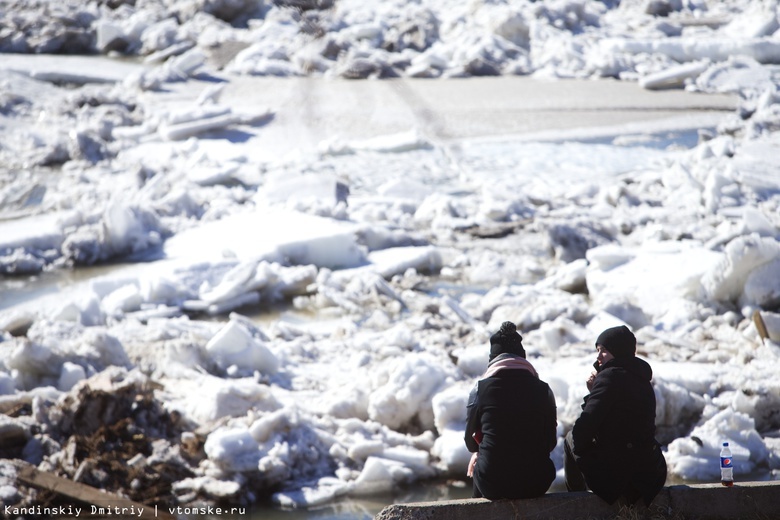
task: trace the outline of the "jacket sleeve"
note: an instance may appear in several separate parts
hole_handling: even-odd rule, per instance
[[[554,395],[552,389],[548,388],[548,406],[549,410],[548,429],[549,446],[550,452],[554,450],[557,444],[557,407]]]
[[[469,396],[467,407],[467,420],[464,438],[467,449],[471,452],[477,452],[479,446],[473,436],[475,432],[480,431],[480,420],[478,410],[478,383],[476,383]]]
[[[576,420],[572,430],[573,448],[575,454],[582,455],[592,450],[595,446],[595,441],[599,427],[615,402],[616,397],[612,372],[608,370],[600,373],[594,382],[591,392],[587,397],[580,417]]]

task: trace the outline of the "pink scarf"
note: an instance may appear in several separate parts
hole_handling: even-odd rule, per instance
[[[538,374],[530,362],[523,358],[519,357],[513,357],[509,358],[503,359],[497,361],[488,367],[482,379],[491,377],[501,370],[506,369],[517,369],[526,370],[538,378]]]

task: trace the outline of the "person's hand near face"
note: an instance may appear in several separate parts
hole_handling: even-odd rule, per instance
[[[602,366],[612,359],[614,359],[614,357],[607,349],[600,345],[598,345],[597,348],[598,355],[597,356],[597,362],[600,367]],[[590,375],[586,381],[586,385],[589,391],[591,390],[597,375],[597,371],[593,371]]]

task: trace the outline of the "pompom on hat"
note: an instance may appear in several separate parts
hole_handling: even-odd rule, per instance
[[[522,336],[517,332],[515,324],[506,320],[502,324],[499,330],[490,337],[490,352],[489,361],[491,361],[500,355],[505,353],[514,354],[526,359],[526,354],[522,342]]]
[[[611,353],[616,358],[623,358],[634,357],[636,353],[636,339],[633,333],[624,325],[622,326],[614,327],[604,330],[598,337],[596,341],[596,347],[601,346]]]

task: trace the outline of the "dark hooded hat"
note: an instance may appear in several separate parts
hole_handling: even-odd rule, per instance
[[[515,324],[505,320],[497,332],[490,337],[490,352],[489,361],[491,361],[501,354],[509,353],[525,358],[526,354],[522,344],[522,336],[517,332]]]
[[[636,339],[633,333],[624,325],[622,326],[614,327],[604,330],[598,337],[596,341],[596,347],[601,346],[611,353],[616,358],[625,358],[634,357],[636,353]]]

